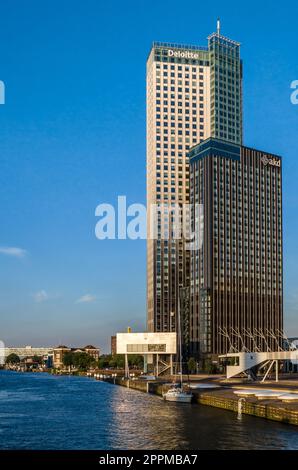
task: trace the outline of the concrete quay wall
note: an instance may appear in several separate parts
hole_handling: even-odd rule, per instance
[[[294,425],[298,425],[298,403],[283,403],[277,400],[260,400],[248,397],[242,400],[242,413],[271,420],[277,421]],[[202,405],[224,409],[238,413],[238,404],[239,398],[235,396],[233,388],[223,387],[222,388],[205,391],[192,390],[194,397],[193,401]],[[132,380],[117,378],[110,378],[105,381],[146,393],[152,393],[161,396],[163,392],[169,387],[169,384],[139,380]]]

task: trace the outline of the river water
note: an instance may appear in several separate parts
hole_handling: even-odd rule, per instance
[[[165,402],[159,397],[82,377],[54,376],[44,373],[19,373],[0,370],[0,449],[95,449],[100,450],[123,449],[169,449],[298,449],[298,431],[297,427],[248,416],[244,416],[238,421],[236,413],[199,405],[184,405]]]

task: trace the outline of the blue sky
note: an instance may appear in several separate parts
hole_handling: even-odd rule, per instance
[[[245,144],[283,155],[285,304],[285,324],[288,333],[298,335],[297,306],[298,298],[297,207],[298,144],[297,140],[298,108],[290,103],[290,83],[298,78],[297,43],[297,4],[285,2],[278,6],[255,0],[246,5],[240,2],[152,1],[105,2],[96,0],[54,0],[41,2],[37,0],[0,2],[0,79],[6,84],[6,104],[0,107],[0,247],[15,247],[25,251],[0,251],[0,294],[1,338],[7,344],[53,345],[61,342],[74,345],[93,343],[108,350],[110,334],[129,326],[136,330],[145,328],[145,241],[100,241],[95,238],[95,207],[102,202],[116,203],[117,195],[127,194],[128,203],[145,201],[145,62],[153,40],[207,45],[207,35],[215,30],[217,16],[221,17],[223,34],[241,42],[244,65],[244,126]]]

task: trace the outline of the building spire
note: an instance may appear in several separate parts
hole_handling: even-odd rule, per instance
[[[217,34],[220,35],[220,30],[221,26],[220,19],[218,16],[217,23]]]

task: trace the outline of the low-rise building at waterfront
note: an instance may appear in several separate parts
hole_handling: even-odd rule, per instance
[[[64,364],[63,363],[63,359],[65,355],[65,354],[70,352],[75,354],[78,353],[86,353],[91,356],[94,360],[98,361],[100,354],[100,349],[95,347],[91,345],[88,345],[82,348],[71,348],[64,345],[59,345],[59,346],[53,349],[53,367],[56,368],[62,368]]]
[[[125,358],[125,377],[129,376],[128,359],[128,355],[142,355],[144,358],[144,373],[148,373],[148,368],[154,371],[154,375],[158,376],[164,374],[173,374],[173,358],[177,352],[177,340],[176,333],[155,333],[151,332],[139,333],[129,333],[117,333],[116,342],[117,350],[117,354],[124,354]]]
[[[92,345],[88,345],[83,348],[83,352],[85,352],[91,356],[93,357],[93,359],[97,361],[99,359],[100,353],[100,349],[95,347]]]
[[[10,354],[14,354],[18,355],[21,359],[28,357],[38,356],[39,357],[48,356],[53,354],[53,347],[33,347],[30,345],[22,347],[4,347],[4,352],[3,350],[4,356],[5,358],[9,356]]]
[[[63,367],[63,358],[66,353],[71,352],[71,348],[68,347],[64,345],[59,345],[58,347],[54,348],[53,353],[53,364],[54,368],[58,368],[58,369]]]

